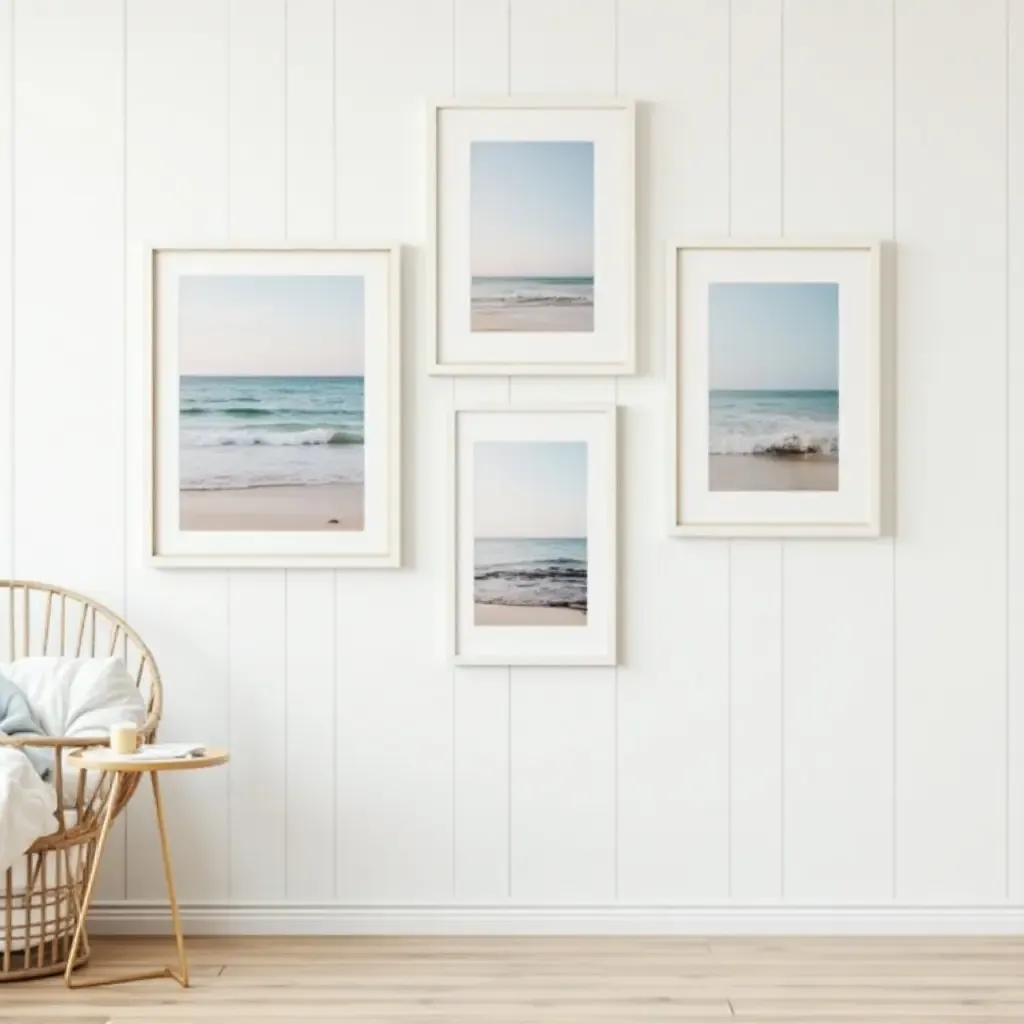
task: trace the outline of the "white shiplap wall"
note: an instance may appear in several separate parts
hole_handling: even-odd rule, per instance
[[[1017,624],[1024,583],[1020,519],[1024,490],[1022,311],[1024,288],[1024,0],[0,0],[0,574],[52,580],[90,593],[126,614],[155,648],[169,691],[165,734],[230,744],[232,767],[167,786],[181,893],[194,927],[585,927],[698,922],[798,924],[803,911],[833,927],[923,913],[939,928],[973,916],[1019,921],[1024,895],[1024,668]],[[272,238],[397,238],[405,251],[405,569],[397,572],[157,571],[143,564],[141,415],[144,336],[139,246],[163,238],[231,242]],[[896,538],[874,542],[670,540],[664,536],[664,244],[681,233],[876,234],[898,242],[894,368]],[[619,92],[639,100],[638,167],[640,375],[616,380],[427,379],[423,354],[424,133],[420,97]],[[444,657],[445,420],[454,400],[619,400],[622,415],[622,665],[617,669],[450,668]],[[163,889],[149,811],[138,799],[112,848],[102,894],[115,924],[144,927]]]

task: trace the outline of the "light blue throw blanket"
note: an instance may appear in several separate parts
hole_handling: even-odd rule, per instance
[[[0,674],[0,734],[13,738],[30,736],[35,737],[45,737],[45,733],[34,716],[27,700],[21,690],[11,681]],[[34,747],[20,747],[43,780],[48,781],[52,768],[52,751],[46,748]]]

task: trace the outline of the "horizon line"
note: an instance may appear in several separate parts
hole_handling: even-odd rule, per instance
[[[230,378],[255,379],[271,377],[278,378],[304,378],[327,379],[364,379],[366,374],[328,374],[306,373],[302,374],[292,373],[251,374],[239,373],[190,373],[180,372],[178,378],[199,377],[226,377]]]
[[[758,387],[735,387],[731,388],[727,387],[708,387],[709,392],[720,391],[732,391],[741,392],[745,391],[758,392],[837,392],[841,389],[837,387],[828,388],[824,387],[803,388],[797,387],[772,388]]]
[[[579,536],[561,535],[547,535],[543,536],[535,535],[486,535],[486,536],[474,534],[474,540],[587,540],[586,535]]]
[[[473,280],[515,279],[536,280],[546,280],[569,279],[594,281],[595,273],[585,274],[577,274],[563,273],[561,274],[470,274]]]

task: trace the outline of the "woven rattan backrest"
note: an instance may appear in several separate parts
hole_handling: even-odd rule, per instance
[[[115,656],[121,659],[147,699],[147,709],[151,717],[159,720],[162,709],[162,686],[158,670],[152,654],[135,631],[122,619],[109,609],[86,596],[49,584],[29,581],[0,579],[0,663],[30,656],[102,657]]]

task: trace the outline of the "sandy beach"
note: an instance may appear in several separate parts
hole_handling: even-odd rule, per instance
[[[503,310],[473,310],[471,329],[475,332],[594,332],[594,310],[592,305],[574,305],[554,306],[547,307],[514,307]]]
[[[567,608],[550,608],[534,606],[514,606],[474,603],[474,623],[478,626],[585,626],[587,617],[585,612]]]
[[[321,530],[358,531],[363,530],[364,512],[363,484],[338,483],[333,484],[298,486],[273,486],[218,490],[181,490],[180,495],[181,530],[201,531],[317,531]]]
[[[836,491],[838,487],[838,456],[823,455],[785,456],[751,455],[710,455],[709,460],[709,490],[714,491]]]

